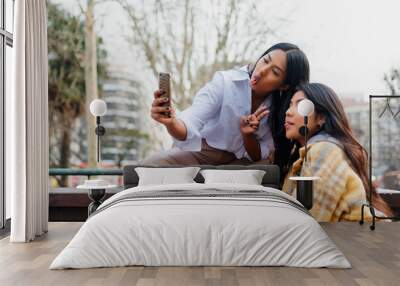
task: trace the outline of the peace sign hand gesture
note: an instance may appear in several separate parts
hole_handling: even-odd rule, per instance
[[[254,133],[258,130],[259,124],[262,118],[268,114],[269,114],[269,111],[266,106],[262,104],[259,107],[254,113],[247,116],[241,116],[240,119],[240,130],[242,135],[249,135]]]

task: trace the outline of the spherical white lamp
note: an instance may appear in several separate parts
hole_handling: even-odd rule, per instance
[[[311,115],[314,111],[314,105],[312,101],[308,99],[304,99],[300,101],[298,105],[298,113],[303,116],[305,117]]]
[[[92,101],[90,105],[90,112],[95,116],[102,116],[106,114],[107,110],[107,106],[104,100],[98,99],[96,99]]]

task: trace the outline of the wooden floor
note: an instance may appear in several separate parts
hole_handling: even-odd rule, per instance
[[[10,244],[8,237],[0,241],[0,286],[35,285],[71,286],[90,285],[165,285],[169,286],[192,285],[290,285],[400,285],[400,222],[379,222],[375,231],[370,231],[367,225],[361,226],[355,223],[323,224],[323,227],[344,253],[352,264],[353,268],[348,270],[332,269],[312,269],[281,267],[132,267],[77,270],[48,270],[49,264],[79,229],[82,223],[49,223],[49,233],[31,243],[25,244]]]

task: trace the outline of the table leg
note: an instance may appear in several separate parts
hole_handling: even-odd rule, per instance
[[[95,212],[102,202],[102,200],[105,196],[106,194],[106,189],[89,189],[88,191],[88,195],[90,199],[92,202],[89,204],[88,209],[88,216],[89,216],[94,212]]]

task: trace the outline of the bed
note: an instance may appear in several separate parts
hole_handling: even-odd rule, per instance
[[[233,169],[237,170],[254,169],[267,171],[262,179],[262,185],[205,183],[200,172],[195,178],[195,183],[142,186],[138,186],[139,177],[135,170],[135,165],[124,167],[124,190],[105,201],[98,209],[84,224],[72,240],[50,265],[50,269],[109,267],[136,265],[153,266],[272,266],[350,268],[350,263],[304,207],[293,198],[278,190],[279,180],[279,167],[257,165],[251,166],[198,166],[202,169]]]

